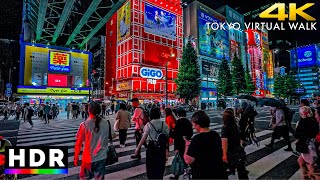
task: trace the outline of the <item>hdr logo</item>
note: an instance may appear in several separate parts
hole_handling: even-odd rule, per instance
[[[5,154],[5,174],[68,174],[68,147],[66,146],[33,146],[32,147],[26,146],[14,146],[10,147],[6,147]]]

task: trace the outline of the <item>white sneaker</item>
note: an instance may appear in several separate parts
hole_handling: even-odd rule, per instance
[[[126,146],[121,144],[120,143],[120,148],[124,148]]]

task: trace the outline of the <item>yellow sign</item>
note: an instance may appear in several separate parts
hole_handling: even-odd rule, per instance
[[[288,17],[289,19],[289,21],[296,21],[296,16],[298,15],[307,20],[308,21],[315,21],[317,20],[303,11],[314,5],[316,3],[307,3],[302,6],[298,8],[296,7],[296,3],[289,3],[289,14],[286,14],[285,11],[285,3],[276,3],[264,11],[258,16],[261,18],[275,18],[279,20],[277,21],[285,21]],[[273,14],[270,13],[276,10],[277,8],[278,12],[279,13]]]
[[[128,90],[132,89],[131,88],[128,82],[124,83],[117,84],[117,91]]]
[[[69,88],[53,88],[47,87],[46,89],[42,89],[26,88],[17,88],[17,93],[26,94],[62,94],[79,95],[87,95],[89,94],[89,90],[76,90]]]
[[[131,16],[130,5],[130,1],[129,1],[125,4],[118,10],[117,15],[117,38],[118,42],[122,41],[126,39],[130,36],[130,30]]]
[[[70,66],[70,54],[66,53],[51,51],[50,52],[50,65],[68,66]]]

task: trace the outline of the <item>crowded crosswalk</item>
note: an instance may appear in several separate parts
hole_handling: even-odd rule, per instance
[[[62,120],[57,120],[53,121],[49,124],[45,124],[40,120],[34,121],[34,126],[32,129],[27,123],[21,122],[17,138],[17,146],[30,146],[34,145],[55,146],[67,146],[69,147],[68,151],[69,173],[65,175],[39,175],[35,176],[27,175],[20,175],[19,178],[26,179],[78,179],[80,167],[74,167],[73,163],[75,136],[79,126],[83,119],[66,119]],[[249,178],[252,179],[278,178],[295,179],[299,179],[300,175],[299,167],[296,162],[298,157],[291,152],[284,151],[286,144],[282,139],[276,141],[272,149],[265,147],[265,144],[269,143],[271,139],[272,130],[266,129],[257,129],[256,135],[259,142],[260,146],[254,145],[250,145],[245,148],[247,155],[247,162],[246,167],[249,172]],[[128,129],[128,135],[126,143],[126,147],[120,148],[119,143],[119,138],[117,137],[113,143],[116,149],[119,160],[117,163],[106,167],[107,172],[106,179],[146,179],[146,166],[145,168],[146,159],[145,148],[142,149],[142,156],[141,160],[135,160],[130,157],[134,152],[136,146],[134,136],[134,129],[133,126]],[[173,146],[170,146],[170,151],[168,160],[166,166],[166,170],[164,175],[164,179],[168,179],[172,176],[170,170],[170,166],[174,157]],[[220,133],[222,125],[218,122],[210,122],[210,128]],[[208,114],[212,119],[221,117],[221,112],[215,112],[209,112]],[[271,116],[265,116],[261,117],[257,117],[256,121],[260,122],[269,120]],[[107,117],[112,123],[116,120],[113,115]],[[233,175],[228,177],[231,179],[237,179],[237,175]],[[295,148],[294,140],[291,136],[292,147]]]

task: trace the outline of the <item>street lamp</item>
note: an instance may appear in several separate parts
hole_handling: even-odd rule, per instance
[[[168,68],[169,58],[174,58],[175,56],[175,55],[171,50],[171,53],[170,54],[166,53],[162,53],[161,56],[162,57],[166,58],[167,60],[166,59],[165,70],[166,74],[165,79],[165,93],[166,107],[168,106]]]

